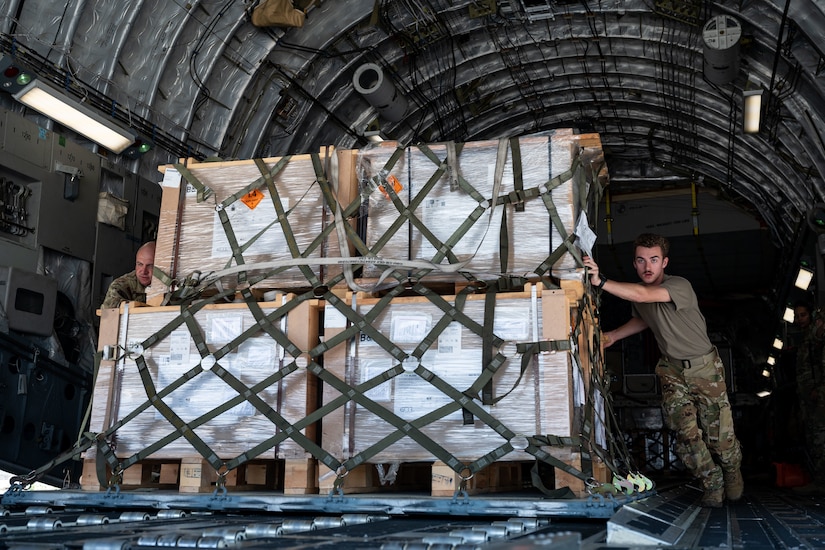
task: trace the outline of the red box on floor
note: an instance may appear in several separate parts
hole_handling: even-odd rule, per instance
[[[781,463],[774,462],[774,466],[776,471],[776,487],[798,487],[806,485],[810,482],[810,477],[803,467],[797,464]]]

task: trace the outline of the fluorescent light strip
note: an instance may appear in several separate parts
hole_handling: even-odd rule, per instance
[[[762,92],[761,90],[747,90],[743,92],[744,100],[744,122],[743,124],[745,133],[758,133],[760,125]]]
[[[802,290],[807,290],[810,285],[812,281],[813,276],[813,272],[809,270],[804,267],[800,267],[795,281],[795,287],[799,288]]]
[[[133,144],[136,136],[130,132],[105,119],[84,106],[71,99],[38,80],[34,80],[13,96],[16,100],[84,136],[111,151],[119,154]]]

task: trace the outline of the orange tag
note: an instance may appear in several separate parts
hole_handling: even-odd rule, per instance
[[[247,205],[250,209],[254,209],[264,198],[264,194],[256,189],[251,191],[240,199],[243,203]]]
[[[403,188],[400,182],[394,175],[391,174],[386,177],[388,183],[391,184],[392,188],[397,196]],[[390,195],[383,185],[378,188],[386,198],[390,200]]]

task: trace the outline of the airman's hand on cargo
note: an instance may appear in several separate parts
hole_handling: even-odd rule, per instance
[[[596,286],[600,285],[599,267],[591,257],[584,255],[582,258],[583,265],[589,270],[588,274],[590,278],[591,285]]]
[[[604,348],[608,348],[609,347],[613,344],[615,340],[612,334],[612,331],[609,331],[602,334],[601,341]]]

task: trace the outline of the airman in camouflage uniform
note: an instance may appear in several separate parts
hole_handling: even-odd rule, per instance
[[[632,303],[632,318],[622,326],[604,333],[602,341],[608,346],[621,339],[650,328],[654,335],[661,353],[656,369],[662,388],[664,418],[666,425],[676,433],[676,452],[689,471],[701,483],[704,493],[701,502],[703,506],[721,507],[725,497],[734,502],[742,497],[744,485],[740,469],[742,458],[741,447],[735,435],[731,409],[727,393],[723,363],[708,336],[706,322],[698,306],[698,299],[690,283],[684,278],[664,274],[668,262],[669,242],[664,236],[642,233],[635,241],[634,265],[642,283],[628,283],[609,280],[599,272],[599,267],[592,258],[585,256],[582,261],[589,271],[591,285]]]
[[[148,242],[140,247],[136,254],[136,265],[135,270],[119,277],[110,284],[103,302],[100,308],[115,308],[125,301],[131,301],[146,302],[146,287],[151,285],[154,266],[155,242]]]

